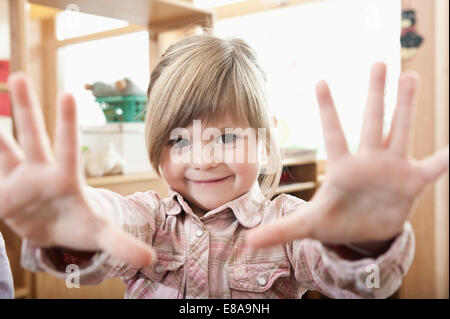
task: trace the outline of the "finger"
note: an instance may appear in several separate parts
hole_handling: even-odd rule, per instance
[[[16,166],[23,160],[23,154],[16,142],[7,137],[7,136],[0,131],[0,176],[5,176]]]
[[[382,132],[383,126],[384,104],[384,94],[386,71],[385,63],[379,62],[372,65],[369,87],[364,116],[362,131],[361,136],[360,149],[380,148],[381,144]]]
[[[312,237],[312,231],[314,227],[312,226],[313,216],[310,212],[310,210],[306,208],[301,211],[295,212],[285,217],[270,223],[262,225],[249,231],[247,237],[247,241],[250,247],[255,248],[262,248],[284,243],[288,242],[292,240]]]
[[[29,80],[23,73],[14,73],[10,75],[8,80],[11,93],[11,97],[14,108],[14,120],[17,127],[17,133],[19,142],[27,159],[34,161],[49,161],[51,158],[50,147],[50,143],[46,132],[42,113],[38,104],[38,101],[35,95]]]
[[[401,75],[399,80],[398,89],[397,103],[388,137],[386,141],[386,145],[391,152],[401,157],[406,157],[408,150],[408,138],[410,134],[410,129],[413,111],[415,92],[419,85],[419,77],[417,73],[413,72],[408,72]]]
[[[418,163],[419,167],[422,171],[423,175],[427,184],[434,181],[449,169],[449,146],[440,150],[426,158]]]
[[[66,172],[73,173],[78,173],[80,157],[78,143],[78,129],[77,122],[76,105],[74,97],[70,94],[64,94],[60,96],[58,105],[59,105],[57,118],[55,138],[55,159],[64,167]]]
[[[110,228],[104,230],[99,238],[100,242],[99,244],[102,249],[113,257],[124,262],[137,267],[144,267],[153,264],[156,260],[156,254],[152,248],[126,233],[112,226],[108,227]]]
[[[319,106],[323,133],[328,158],[330,159],[338,157],[348,153],[348,149],[344,133],[343,132],[329,88],[325,81],[319,81],[316,86],[316,93]]]

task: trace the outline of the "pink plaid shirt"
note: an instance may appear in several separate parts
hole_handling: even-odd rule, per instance
[[[316,240],[310,239],[297,240],[290,243],[256,251],[249,249],[246,240],[246,234],[249,229],[302,209],[308,203],[294,196],[283,194],[270,201],[265,199],[260,191],[251,191],[199,217],[192,210],[180,194],[170,188],[168,198],[161,198],[155,191],[140,192],[124,197],[108,190],[87,187],[88,195],[106,212],[110,212],[115,221],[121,228],[154,247],[158,255],[157,264],[144,268],[136,268],[116,260],[104,252],[98,252],[81,265],[80,284],[97,284],[108,278],[120,276],[127,286],[125,298],[300,298],[309,289],[318,291],[332,298],[384,298],[394,293],[398,288],[413,259],[414,251],[414,236],[409,222],[405,223],[403,232],[396,237],[388,250],[376,258],[344,259],[336,251]],[[24,241],[22,252],[22,265],[33,271],[44,271],[63,278],[67,275],[62,267],[49,257],[48,250],[35,246],[30,242]],[[376,284],[374,265],[379,271],[379,288]]]

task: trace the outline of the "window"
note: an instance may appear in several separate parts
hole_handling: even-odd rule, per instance
[[[401,70],[400,44],[401,18],[401,0],[329,0],[316,2],[218,21],[216,25],[216,33],[221,36],[236,36],[244,39],[254,48],[260,60],[261,65],[268,75],[268,94],[271,112],[276,115],[281,127],[280,136],[284,147],[317,148],[319,158],[326,158],[318,106],[315,95],[315,84],[323,78],[329,84],[350,149],[355,151],[359,143],[363,114],[369,81],[370,67],[375,61],[385,61],[388,67],[385,96],[385,131],[387,131],[396,101],[397,80]]]
[[[59,80],[60,90],[72,93],[76,98],[79,124],[83,126],[106,124],[103,112],[91,92],[85,89],[84,85],[99,81],[111,84],[126,77],[130,78],[133,82],[146,92],[150,76],[149,46],[148,31],[143,31],[123,35],[65,46],[58,50],[59,72]],[[65,10],[57,16],[57,36],[60,40],[108,30],[125,26],[129,24],[125,21]]]

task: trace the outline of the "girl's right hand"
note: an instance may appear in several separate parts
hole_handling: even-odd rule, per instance
[[[19,143],[12,141],[0,132],[0,218],[18,235],[44,247],[58,246],[87,251],[104,251],[124,262],[139,267],[147,266],[154,262],[156,255],[152,248],[121,230],[106,216],[107,212],[101,212],[88,200],[83,173],[80,168],[80,157],[76,116],[76,105],[72,95],[66,94],[60,96],[55,138],[55,152],[53,157],[38,101],[31,87],[29,79],[22,73],[14,73],[9,76],[9,84],[14,112],[14,121]]]

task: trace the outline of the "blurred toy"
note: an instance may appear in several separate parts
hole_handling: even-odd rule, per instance
[[[128,78],[121,79],[123,80],[116,81],[114,85],[110,85],[103,82],[96,82],[92,85],[88,84],[84,85],[86,89],[91,90],[105,115],[106,121],[109,123],[126,122],[143,122],[145,118],[145,110],[147,103],[147,99],[146,92],[138,87],[135,83]]]
[[[85,87],[87,90],[91,90],[93,94],[96,98],[103,97],[117,96],[121,94],[120,93],[119,91],[115,89],[115,87],[109,84],[107,84],[103,82],[96,82],[91,85],[92,84],[86,84]]]
[[[404,10],[402,13],[402,18],[401,23],[402,27],[401,38],[401,56],[403,60],[408,59],[414,56],[417,52],[423,41],[423,37],[420,36],[416,31],[416,14],[414,10]]]
[[[120,155],[115,148],[114,143],[109,143],[106,149],[104,150],[94,152],[87,147],[83,148],[83,163],[85,172],[87,176],[92,177],[97,177],[106,175],[121,174],[124,172],[125,163]]]
[[[115,82],[115,86],[118,92],[119,90],[120,94],[121,95],[138,95],[145,96],[146,92],[140,88],[132,81],[128,78],[123,78],[125,79]]]

